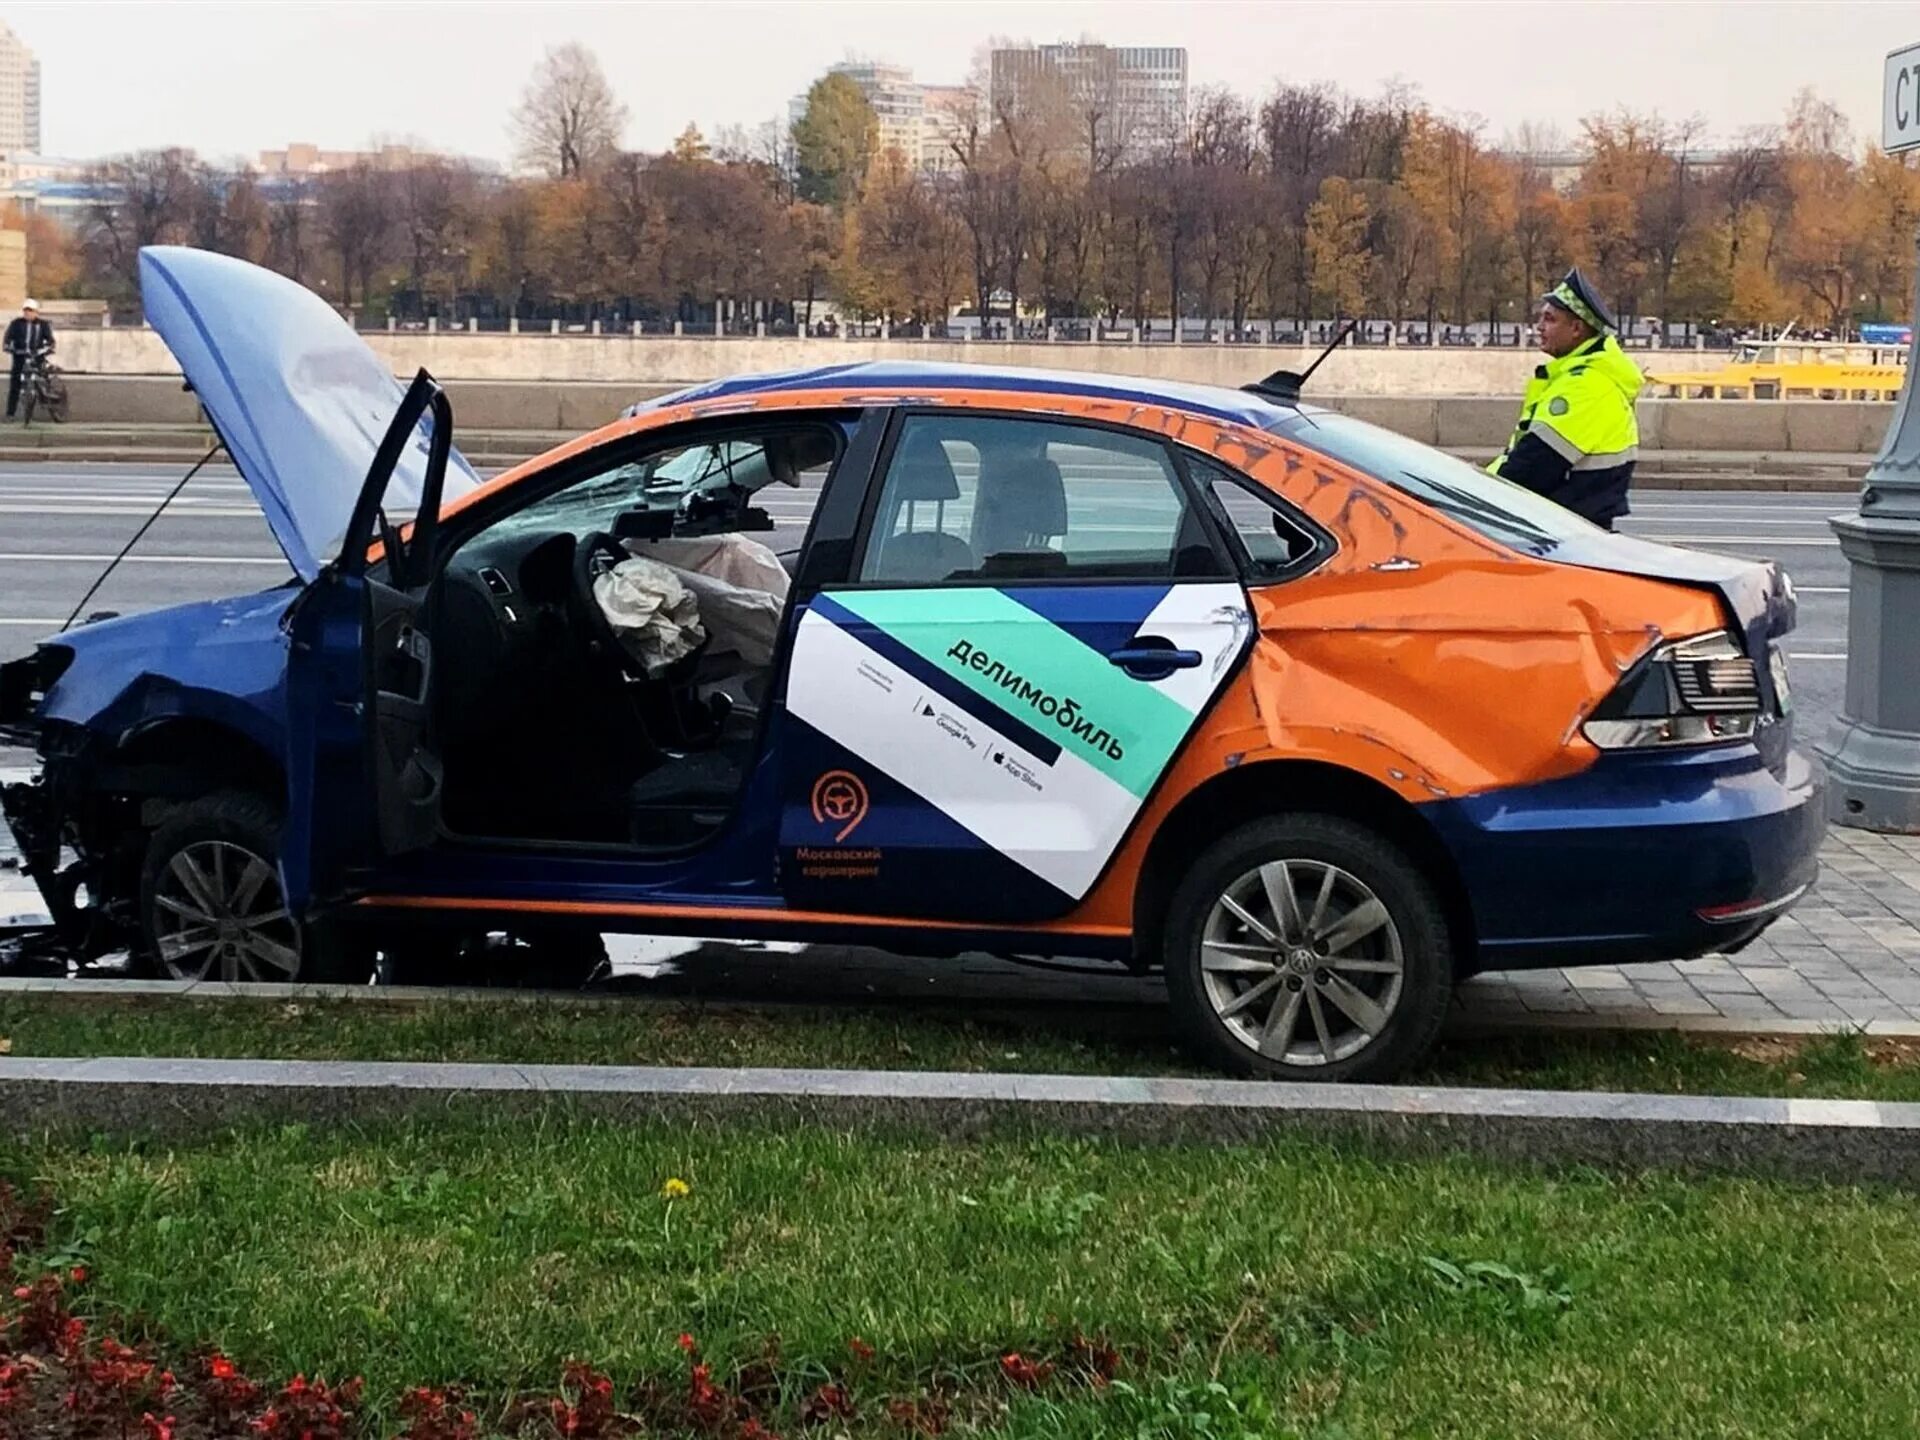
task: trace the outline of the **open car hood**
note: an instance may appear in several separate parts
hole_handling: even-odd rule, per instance
[[[139,259],[142,299],[148,322],[168,345],[259,504],[294,570],[308,582],[336,556],[381,441],[406,391],[387,367],[323,299],[289,279],[234,258],[185,247],[143,247]],[[413,514],[427,469],[431,419],[427,414],[387,480],[382,505],[396,525]],[[448,457],[442,503],[481,483],[464,457],[454,450]]]

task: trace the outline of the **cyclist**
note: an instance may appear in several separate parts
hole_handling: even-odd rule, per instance
[[[15,419],[24,377],[29,363],[35,359],[53,352],[55,344],[50,324],[39,316],[37,301],[29,297],[23,301],[22,313],[8,324],[2,343],[11,361],[7,400],[6,419]]]

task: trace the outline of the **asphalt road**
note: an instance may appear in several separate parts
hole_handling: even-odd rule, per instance
[[[0,465],[0,659],[29,651],[35,640],[57,629],[115,553],[131,537],[183,472],[145,464],[32,463]],[[1825,517],[1850,507],[1849,497],[1771,492],[1644,492],[1636,498],[1629,532],[1664,542],[1783,562],[1802,596],[1800,626],[1788,645],[1802,740],[1822,738],[1838,711],[1845,672],[1847,569]],[[230,467],[210,466],[192,482],[87,605],[87,610],[131,611],[265,588],[291,576],[243,482]],[[814,497],[803,492],[761,492],[778,528],[769,540],[777,550],[797,544]],[[0,751],[0,764],[27,758]]]

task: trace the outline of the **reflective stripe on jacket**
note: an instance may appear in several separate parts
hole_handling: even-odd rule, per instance
[[[1637,454],[1638,432],[1633,403],[1644,379],[1611,335],[1592,338],[1568,354],[1538,366],[1525,394],[1518,423],[1504,451],[1487,468],[1492,473],[1515,481],[1604,526],[1628,511],[1628,491]]]

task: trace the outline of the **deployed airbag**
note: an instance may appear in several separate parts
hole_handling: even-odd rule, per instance
[[[772,665],[790,580],[772,549],[737,532],[703,537],[627,542],[627,549],[637,556],[670,567],[681,583],[697,597],[697,613],[704,628],[712,636],[714,652],[735,652],[746,666],[760,669]]]
[[[673,567],[652,559],[635,557],[621,562],[593,581],[593,597],[619,641],[650,678],[657,678],[673,665],[699,649],[707,637],[696,598]]]

